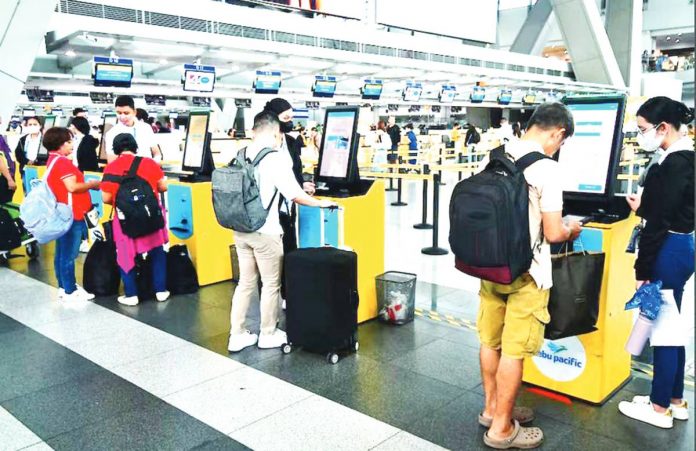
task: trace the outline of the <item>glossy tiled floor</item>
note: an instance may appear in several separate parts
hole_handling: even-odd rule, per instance
[[[175,297],[165,303],[146,302],[134,308],[120,307],[112,297],[72,308],[55,301],[53,266],[45,258],[33,263],[20,258],[11,261],[12,271],[0,268],[0,284],[3,290],[0,307],[0,449],[244,449],[335,450],[484,449],[476,419],[482,403],[476,336],[473,330],[419,317],[412,323],[397,328],[370,321],[359,328],[361,350],[332,367],[322,357],[298,351],[285,357],[277,350],[248,349],[233,356],[226,352],[232,282],[202,288],[198,294]],[[649,380],[638,372],[635,378],[602,408],[576,402],[566,405],[523,389],[519,401],[536,409],[538,417],[534,424],[544,429],[547,439],[543,449],[585,450],[664,449],[693,450],[694,434],[693,421],[666,432],[622,418],[616,408],[618,401],[649,391]],[[424,257],[418,250],[428,244],[430,233],[409,228],[419,219],[418,186],[407,187],[409,207],[388,207],[388,268],[418,273],[417,304],[422,309],[473,321],[477,307],[477,283],[451,270],[451,257]],[[257,312],[250,319],[251,330],[258,326]]]

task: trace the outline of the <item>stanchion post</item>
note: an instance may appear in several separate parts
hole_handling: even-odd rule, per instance
[[[384,190],[387,192],[391,192],[396,191],[396,188],[394,188],[393,183],[393,177],[389,177],[389,187]],[[396,161],[395,155],[393,150],[389,151],[390,158],[388,158],[388,162],[391,164],[395,164],[397,160]],[[389,173],[393,175],[394,169],[395,168],[391,167],[389,169]]]
[[[433,242],[431,247],[422,248],[421,252],[426,255],[432,255],[436,256],[447,255],[449,251],[438,246],[439,232],[439,187],[440,178],[439,174],[434,174],[433,189]]]
[[[423,181],[422,206],[422,219],[421,223],[413,225],[414,229],[423,230],[428,230],[433,228],[433,225],[427,222],[427,213],[428,191],[428,178],[424,178]],[[428,164],[423,165],[423,175],[430,175],[430,169]]]
[[[397,185],[397,201],[391,203],[391,206],[401,207],[403,206],[407,206],[408,204],[402,201],[402,178],[398,176]]]
[[[443,183],[442,180],[442,168],[441,170],[442,164],[442,154],[441,152],[439,153],[438,164],[440,167],[439,172],[438,170],[439,182],[437,182],[441,185],[445,185],[444,181]]]
[[[463,164],[463,154],[460,153],[458,156],[458,162],[459,164]],[[460,167],[460,170],[458,172],[458,180],[461,181],[462,179],[462,170]]]

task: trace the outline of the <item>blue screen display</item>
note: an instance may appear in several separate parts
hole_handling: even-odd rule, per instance
[[[317,77],[313,90],[316,97],[332,97],[335,93],[337,85],[336,81],[334,77],[326,78],[321,77]]]
[[[132,66],[111,64],[97,64],[95,71],[95,80],[103,82],[114,82],[127,83],[131,81],[132,75]]]
[[[363,88],[362,93],[364,99],[371,99],[378,100],[381,96],[383,88],[383,84],[374,82],[366,82]]]
[[[280,72],[267,72],[257,71],[257,77],[255,83],[255,91],[258,93],[269,93],[273,94],[278,93],[281,85],[281,81],[282,77]]]
[[[474,87],[472,92],[470,96],[470,101],[476,103],[482,103],[485,97],[485,89],[477,86],[478,87]]]
[[[512,99],[512,92],[508,90],[505,90],[500,92],[498,99],[498,103],[501,104],[506,105],[510,103]]]

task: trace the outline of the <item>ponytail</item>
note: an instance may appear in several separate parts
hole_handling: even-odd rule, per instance
[[[694,110],[688,107],[684,103],[662,96],[650,98],[638,110],[637,115],[642,117],[652,124],[656,125],[663,122],[671,124],[677,130],[684,124],[688,124],[694,120]]]

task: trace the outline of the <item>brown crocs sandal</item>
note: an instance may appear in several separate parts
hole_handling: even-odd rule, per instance
[[[520,425],[524,425],[532,422],[535,418],[534,412],[531,408],[525,407],[514,407],[512,415],[512,418],[520,423]],[[492,424],[492,418],[485,417],[482,412],[478,418],[479,424],[486,428],[490,428]]]
[[[515,426],[512,434],[509,438],[502,440],[493,439],[489,437],[488,432],[484,433],[483,440],[488,447],[496,449],[510,449],[514,448],[523,449],[533,449],[538,447],[544,442],[544,436],[542,430],[536,427],[528,428],[520,427],[519,422],[515,421]]]

